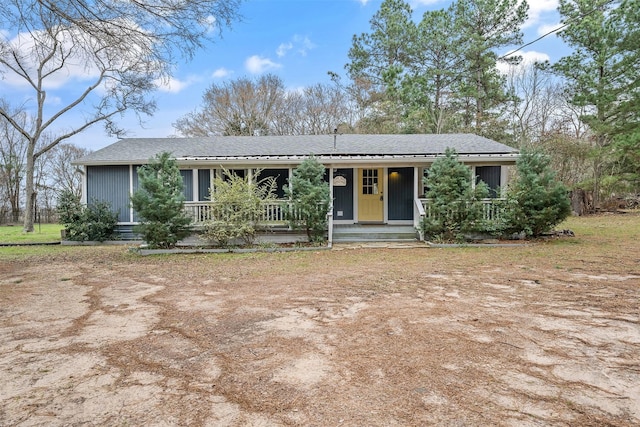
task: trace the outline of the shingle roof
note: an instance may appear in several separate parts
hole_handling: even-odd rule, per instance
[[[166,151],[171,153],[176,159],[208,159],[227,158],[306,156],[312,154],[319,157],[372,156],[396,156],[435,155],[444,153],[447,148],[453,148],[461,155],[488,155],[517,153],[515,149],[487,138],[471,134],[387,134],[383,135],[340,134],[334,135],[272,136],[229,136],[198,138],[133,138],[123,139],[74,162],[78,164],[145,163],[157,154]]]

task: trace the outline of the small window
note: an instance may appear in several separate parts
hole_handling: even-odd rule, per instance
[[[362,174],[362,180],[363,178],[362,187],[362,194],[365,195],[378,194],[378,169],[363,169]]]
[[[476,184],[482,181],[488,186],[489,190],[489,197],[494,198],[499,197],[499,192],[501,181],[501,166],[482,166],[480,167],[476,167]]]

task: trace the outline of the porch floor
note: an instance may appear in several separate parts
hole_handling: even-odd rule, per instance
[[[418,236],[415,228],[411,225],[368,224],[335,224],[333,228],[333,242],[339,243],[346,242],[413,242],[417,241]]]

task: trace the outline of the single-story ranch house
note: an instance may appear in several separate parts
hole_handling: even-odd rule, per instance
[[[170,152],[179,164],[184,182],[185,207],[192,216],[195,224],[206,219],[213,179],[224,168],[244,177],[262,169],[260,177],[273,176],[277,181],[279,202],[265,207],[262,225],[286,227],[281,207],[285,202],[283,189],[293,170],[311,154],[326,167],[333,203],[329,215],[329,242],[336,240],[419,238],[415,227],[428,211],[428,202],[424,196],[423,177],[433,162],[449,148],[456,150],[460,161],[469,166],[469,173],[478,180],[484,180],[496,195],[506,187],[509,168],[515,164],[518,154],[515,149],[492,140],[472,134],[392,134],[384,135],[338,134],[334,135],[269,136],[227,136],[199,138],[135,138],[123,139],[74,162],[84,169],[83,202],[107,201],[118,214],[118,230],[125,239],[139,219],[128,198],[138,187],[137,168],[162,152]],[[492,202],[488,199],[488,213]]]

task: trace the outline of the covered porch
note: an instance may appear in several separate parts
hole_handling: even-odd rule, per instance
[[[413,212],[411,221],[407,221],[387,223],[363,222],[341,222],[335,220],[335,208],[331,206],[327,215],[327,236],[329,244],[335,241],[392,241],[425,240],[419,232],[419,225],[423,218],[433,215],[430,207],[429,200],[425,198],[415,197],[412,203]],[[289,203],[287,200],[277,200],[263,203],[260,216],[254,219],[257,225],[266,230],[277,230],[282,231],[289,230],[288,221],[286,215]],[[191,202],[185,202],[184,209],[192,220],[193,225],[197,227],[201,226],[207,221],[215,221],[212,207],[215,202],[207,201]],[[484,220],[499,220],[501,213],[501,202],[505,199],[497,198],[482,199]]]

